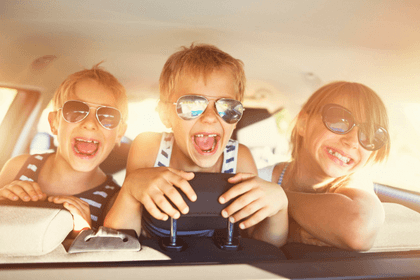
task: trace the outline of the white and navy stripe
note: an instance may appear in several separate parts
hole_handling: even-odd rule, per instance
[[[87,202],[90,206],[92,225],[93,228],[98,228],[102,223],[103,219],[102,212],[110,198],[119,191],[120,187],[113,179],[109,174],[106,181],[102,184],[96,187],[79,194],[76,194],[75,196]],[[30,156],[25,163],[15,178],[15,180],[27,181],[36,182],[42,167],[51,153],[45,154],[38,154]]]

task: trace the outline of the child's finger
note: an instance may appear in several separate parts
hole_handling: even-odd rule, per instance
[[[37,194],[39,199],[45,199],[46,195],[41,189],[38,183],[34,182],[33,185],[34,189]]]
[[[36,190],[38,188],[42,195],[42,191],[40,189],[38,184],[33,182],[23,181],[17,181],[16,185],[18,185],[23,188],[23,189],[30,198],[30,200],[34,201],[38,201],[39,198],[41,198]]]
[[[254,184],[253,183],[249,181],[247,181],[237,184],[224,193],[219,197],[219,203],[223,204],[227,202],[236,197],[240,196],[245,193],[252,189],[254,186]]]
[[[72,215],[78,215],[83,217],[83,214],[80,208],[74,204],[68,201],[66,201],[62,203],[64,208],[68,210],[69,210]]]
[[[8,186],[7,189],[9,190],[19,197],[22,201],[28,202],[32,199],[22,186],[22,184],[20,183],[15,183],[15,184]]]
[[[171,183],[175,186],[183,191],[188,198],[192,201],[196,201],[197,197],[197,196],[194,190],[191,186],[188,181],[194,178],[194,173],[190,172],[186,172],[179,170],[169,168],[169,170],[173,173],[179,176],[170,176],[169,181]],[[171,200],[175,203],[172,199]]]
[[[187,172],[185,171],[172,168],[169,168],[167,169],[179,176],[183,178],[188,181],[194,178],[195,174],[192,172]]]
[[[49,199],[50,201],[55,203],[58,204],[62,204],[66,203],[71,204],[78,208],[78,209],[82,209],[79,211],[88,212],[89,212],[89,204],[81,199],[73,196],[53,196],[49,197]]]
[[[182,212],[180,213],[187,214],[189,210],[189,209],[186,203],[179,192],[175,187],[170,184],[165,184],[165,185],[161,187],[161,190],[166,197],[178,208],[173,210],[178,210]],[[167,212],[166,209],[160,208],[171,216],[174,217],[171,213]],[[168,202],[168,201],[164,196],[164,200],[161,200],[164,202]],[[173,207],[171,205],[170,210],[172,211]],[[165,203],[165,207],[171,204],[166,205],[166,203]],[[161,207],[161,205],[158,206]]]
[[[265,219],[268,215],[268,211],[266,208],[262,208],[256,212],[247,219],[241,222],[239,225],[240,228],[243,229],[249,228],[259,223]],[[243,218],[238,218],[238,220],[241,220]]]
[[[66,201],[66,202],[63,203],[64,208],[65,208],[72,214],[74,223],[74,230],[79,231],[85,228],[89,228],[91,227],[90,222],[90,218],[86,216],[89,213],[85,213],[80,207],[81,206],[77,204],[77,205],[70,203]],[[77,202],[74,200],[69,200],[72,202]]]
[[[161,195],[155,195],[151,197],[156,205],[158,207],[165,213],[170,216],[176,219],[180,217],[180,214],[178,210],[174,208],[167,198],[171,197],[169,194],[166,194],[166,197],[163,194],[159,194]],[[171,187],[173,190],[177,192],[177,190],[175,188]],[[181,206],[175,206],[178,207],[183,207]],[[185,207],[186,205],[184,201]],[[185,208],[180,208],[183,209]]]
[[[164,220],[165,222],[168,218],[168,214],[167,216],[166,214],[161,212],[156,206],[156,205],[150,197],[145,197],[143,203],[144,208],[147,210],[150,215],[159,220]]]
[[[13,201],[17,201],[19,198],[16,194],[11,191],[7,189],[3,189],[1,190],[0,191],[0,197],[4,197],[5,198]]]
[[[249,173],[237,173],[232,177],[228,179],[228,182],[234,184],[236,184],[242,181],[243,181],[256,177],[256,175]]]
[[[222,211],[222,216],[227,217],[232,216],[239,211],[245,209],[250,209],[249,206],[260,198],[260,194],[258,190],[254,189],[250,191],[234,200],[231,204],[224,209]],[[234,219],[237,221],[240,219]],[[244,216],[240,217],[243,218]],[[253,211],[255,212],[256,210]]]

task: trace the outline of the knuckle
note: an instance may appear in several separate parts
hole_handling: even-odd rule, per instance
[[[173,197],[178,197],[179,193],[175,188],[169,188],[166,193],[168,196]]]
[[[165,204],[166,202],[167,204],[167,199],[163,196],[159,196],[154,199],[154,200],[156,204],[160,206]]]

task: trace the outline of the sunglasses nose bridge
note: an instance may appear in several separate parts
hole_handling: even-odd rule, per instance
[[[342,134],[342,141],[347,145],[353,148],[353,147],[357,147],[359,144],[359,128],[357,125],[353,125],[351,129],[345,134]]]
[[[200,117],[204,119],[205,120],[213,120],[217,119],[218,114],[215,101],[213,100],[209,100],[207,104],[207,106],[204,111]]]
[[[89,112],[82,121],[82,126],[88,129],[92,129],[97,130],[100,125],[99,121],[97,117],[97,108],[91,107],[89,107]]]

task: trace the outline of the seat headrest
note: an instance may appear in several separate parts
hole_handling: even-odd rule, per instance
[[[61,244],[73,228],[73,218],[69,211],[65,210],[63,206],[47,202],[22,202],[18,203],[6,201],[0,201],[0,255],[17,256],[34,256],[47,254],[52,251]]]
[[[180,192],[182,197],[190,209],[188,214],[183,214],[177,221],[177,230],[194,230],[217,229],[227,228],[227,219],[221,216],[221,211],[228,206],[231,202],[225,204],[221,204],[217,201],[221,195],[232,187],[233,185],[227,181],[229,178],[234,176],[234,174],[216,173],[210,173],[196,172],[194,178],[188,182],[190,183],[197,195],[197,199],[195,202],[191,202],[183,192]],[[170,230],[171,226],[170,219],[166,221],[157,220],[150,216],[149,217],[155,225],[166,230]]]

